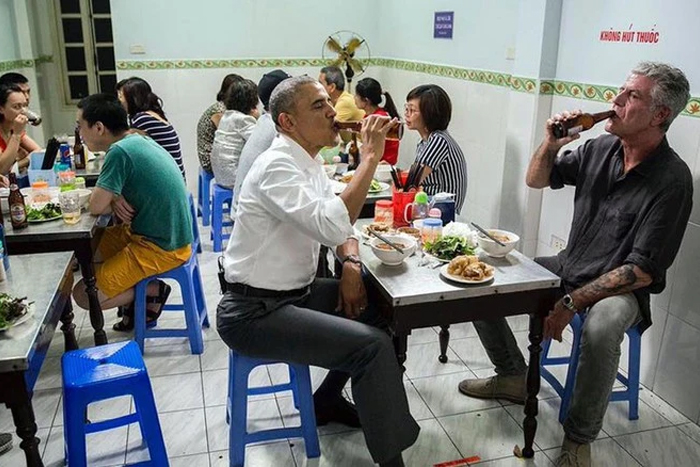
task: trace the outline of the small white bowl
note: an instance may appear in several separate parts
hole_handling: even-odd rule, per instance
[[[480,247],[484,250],[486,254],[492,257],[504,257],[515,248],[520,239],[518,235],[508,231],[496,229],[485,229],[492,235],[496,234],[506,236],[508,237],[508,241],[502,241],[506,246],[502,246],[480,233],[478,235],[478,242]]]
[[[336,169],[336,174],[340,175],[344,175],[348,170],[349,163],[338,163],[336,165],[335,163]]]
[[[82,207],[86,206],[89,202],[92,191],[89,189],[76,189],[76,190],[79,194],[79,202],[81,207]]]
[[[322,166],[326,174],[329,178],[331,178],[335,175],[336,171],[337,168],[335,164],[326,164]]]
[[[388,240],[396,244],[403,250],[403,254],[390,247],[381,240],[377,238],[373,237],[370,243],[371,248],[375,256],[384,264],[391,266],[396,266],[400,264],[415,251],[417,243],[414,238],[404,235],[383,234],[382,236]]]
[[[391,170],[392,165],[386,164],[379,164],[376,169],[375,173],[374,178],[379,181],[388,183],[392,181]]]

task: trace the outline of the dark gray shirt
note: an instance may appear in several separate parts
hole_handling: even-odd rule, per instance
[[[643,317],[642,329],[651,325],[649,294],[662,292],[666,284],[666,271],[671,265],[678,251],[691,212],[693,185],[691,172],[686,164],[670,147],[665,138],[647,159],[625,174],[622,143],[617,136],[605,135],[588,141],[572,151],[565,151],[556,161],[550,177],[550,186],[555,190],[567,185],[575,186],[574,216],[566,249],[559,254],[560,269],[558,273],[568,291],[577,288],[624,264],[634,264],[651,276],[653,281],[649,286],[635,291]]]

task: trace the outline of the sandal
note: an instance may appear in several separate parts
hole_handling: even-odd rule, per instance
[[[157,311],[147,309],[146,314],[147,318],[146,327],[151,328],[156,327],[158,319],[162,313],[165,304],[172,290],[171,286],[162,281],[158,281],[159,285],[159,294],[156,296],[146,296],[146,304],[151,304],[155,303],[160,305]],[[113,325],[113,330],[119,332],[128,332],[134,330],[134,304],[133,303],[121,307],[122,313],[122,320]]]

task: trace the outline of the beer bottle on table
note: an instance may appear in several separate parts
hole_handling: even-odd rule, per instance
[[[13,171],[9,174],[10,188],[10,192],[8,198],[8,202],[10,210],[10,214],[13,230],[17,230],[25,228],[28,226],[26,205],[25,204],[24,197],[21,193],[18,186],[16,175]]]
[[[357,141],[357,133],[353,133],[351,142],[348,150],[349,160],[349,164],[348,168],[351,170],[355,170],[360,162],[360,154],[359,147]]]
[[[603,112],[590,114],[588,113],[584,113],[572,118],[559,121],[554,124],[552,128],[554,136],[557,138],[561,138],[574,135],[592,128],[595,124],[612,117],[616,115],[614,111],[611,110]]]
[[[76,126],[75,131],[75,142],[73,147],[74,163],[76,169],[85,169],[86,164],[86,160],[85,149],[82,143],[80,137],[79,130]]]

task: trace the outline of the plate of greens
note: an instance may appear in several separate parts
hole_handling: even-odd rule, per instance
[[[424,252],[442,262],[448,262],[460,255],[473,255],[475,251],[475,248],[467,238],[459,236],[443,236],[432,242],[426,242],[424,245]]]
[[[0,332],[5,331],[12,327],[23,323],[29,319],[32,315],[32,306],[33,302],[25,303],[26,297],[20,298],[15,298],[5,293],[0,293]]]
[[[37,223],[51,221],[61,218],[62,215],[61,210],[59,205],[55,203],[46,203],[42,208],[29,206],[27,209],[27,221],[31,223]]]
[[[390,189],[390,185],[386,183],[377,181],[378,180],[373,179],[371,182],[368,192],[369,193],[379,193],[383,191]]]

